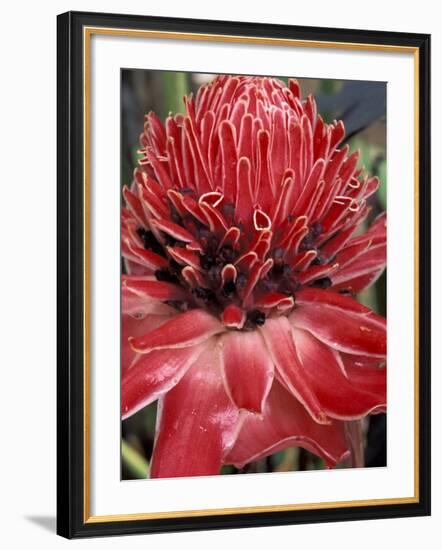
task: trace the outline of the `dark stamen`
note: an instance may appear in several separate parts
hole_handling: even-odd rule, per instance
[[[262,288],[267,291],[277,291],[279,287],[280,283],[280,282],[273,279],[268,276],[267,276],[263,279],[262,279],[260,283]]]
[[[292,270],[289,264],[283,263],[275,263],[269,274],[270,278],[278,279],[284,277],[289,277],[291,274]]]
[[[177,284],[179,281],[176,275],[171,272],[168,268],[162,268],[155,271],[155,276],[158,281],[168,282]]]
[[[353,296],[353,294],[350,289],[343,288],[338,290],[338,293],[347,296]]]
[[[215,282],[219,282],[219,280],[221,276],[222,266],[220,265],[215,265],[209,269],[208,274],[210,279]]]
[[[257,309],[256,309],[249,311],[247,314],[246,321],[244,327],[250,329],[256,328],[256,326],[261,326],[265,324],[266,318],[265,314],[261,311]]]
[[[282,261],[282,260],[284,253],[284,249],[279,247],[273,251],[273,257],[276,263]]]
[[[164,234],[165,243],[167,246],[174,247],[184,248],[186,245],[186,243],[175,238],[168,234]]]
[[[232,298],[236,292],[236,284],[232,281],[228,281],[223,285],[222,290],[222,294],[227,298]]]
[[[308,233],[301,242],[299,246],[299,251],[306,251],[314,248],[314,239],[311,234],[312,233]]]
[[[323,229],[323,228],[320,222],[318,221],[317,221],[313,223],[310,229],[311,233],[313,238],[316,238],[322,233]]]
[[[282,293],[295,297],[295,294],[301,287],[302,286],[298,280],[294,278],[286,278],[281,281],[279,285],[277,290]]]
[[[200,264],[203,269],[208,270],[215,265],[215,259],[211,256],[207,255],[203,255],[200,259]]]
[[[169,262],[170,271],[174,274],[176,275],[180,275],[183,268],[183,266],[173,259],[172,258]]]
[[[156,239],[152,232],[140,226],[136,229],[138,236],[142,239],[145,250],[150,250],[164,257],[166,256],[163,248],[159,242]]]
[[[211,289],[201,287],[197,287],[192,291],[196,297],[200,299],[206,303],[216,302],[216,296],[215,292]]]
[[[226,203],[222,205],[221,210],[225,218],[230,221],[233,217],[234,211],[235,211],[235,207],[233,203]]]
[[[179,311],[184,312],[188,310],[189,305],[187,301],[171,300],[166,300],[164,303],[173,307]]]
[[[323,277],[325,278],[318,279],[311,284],[310,286],[317,288],[326,289],[331,287],[332,283],[331,279],[328,277]]]
[[[327,260],[322,254],[318,253],[317,257],[312,261],[312,265],[323,265],[328,262],[327,261]]]
[[[170,202],[170,210],[171,218],[175,223],[180,225],[182,223],[182,219],[179,213],[178,212],[172,204]]]
[[[243,273],[239,272],[237,276],[236,283],[238,287],[238,288],[242,289],[245,288],[245,287],[247,283],[247,276]]]
[[[234,251],[232,246],[230,245],[224,245],[220,250],[218,254],[218,256],[224,264],[233,262],[234,257]]]

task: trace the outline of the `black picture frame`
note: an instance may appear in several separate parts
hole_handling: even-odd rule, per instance
[[[218,21],[75,12],[69,12],[58,16],[57,63],[57,140],[58,219],[57,224],[58,315],[57,338],[58,343],[57,404],[57,531],[59,535],[69,538],[209,529],[216,529],[417,516],[430,515],[430,124],[430,36],[426,34],[401,33]],[[84,400],[88,397],[84,392],[84,235],[85,218],[83,188],[84,133],[83,110],[84,105],[83,52],[85,27],[100,27],[239,36],[322,41],[330,42],[405,46],[415,48],[419,59],[419,205],[419,343],[419,484],[418,499],[411,503],[344,507],[324,509],[212,515],[196,517],[177,517],[94,522],[85,517],[84,468]]]

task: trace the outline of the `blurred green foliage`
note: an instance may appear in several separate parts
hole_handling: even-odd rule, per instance
[[[189,93],[189,78],[188,73],[178,72],[161,72],[162,83],[162,87],[164,91],[164,95],[163,112],[166,117],[171,113],[178,113],[183,112],[184,108],[183,97]]]

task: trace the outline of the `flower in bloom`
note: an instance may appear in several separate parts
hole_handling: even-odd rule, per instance
[[[340,146],[345,134],[342,122],[326,124],[318,113],[312,96],[302,99],[297,81],[291,79],[288,86],[274,78],[220,76],[185,99],[185,113],[167,117],[164,125],[154,113],[147,114],[141,141],[141,159],[130,188],[124,188],[125,206],[122,211],[122,251],[127,273],[122,279],[122,415],[124,419],[156,400],[160,400],[150,476],[165,477],[217,474],[224,463],[240,466],[291,446],[301,446],[321,457],[330,468],[348,456],[350,447],[346,423],[386,409],[386,320],[355,300],[354,295],[375,281],[384,269],[386,260],[386,218],[381,214],[364,233],[360,228],[368,213],[367,199],[377,190],[379,182],[358,169],[358,152],[350,153],[348,145]]]

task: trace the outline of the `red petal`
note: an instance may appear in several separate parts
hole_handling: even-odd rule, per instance
[[[281,109],[274,109],[272,119],[271,146],[270,144],[271,156],[271,167],[273,183],[273,188],[279,191],[283,174],[287,166],[286,149],[287,142],[288,140],[285,125],[285,115]]]
[[[316,304],[305,304],[297,308],[289,317],[294,326],[307,330],[327,345],[334,349],[348,353],[382,357],[386,356],[386,329],[383,319],[373,314],[359,314],[352,310],[348,310]]]
[[[340,355],[344,368],[346,374],[351,383],[367,391],[378,395],[381,402],[386,402],[386,386],[387,382],[386,371],[386,365],[384,361],[381,361],[377,358],[350,355],[341,353]]]
[[[130,339],[130,343],[135,350],[141,353],[147,353],[155,349],[172,348],[180,348],[192,346],[203,342],[212,336],[223,331],[224,329],[223,325],[213,316],[200,309],[194,309],[178,315],[159,328],[139,337]]]
[[[124,301],[124,295],[131,294],[137,296],[140,301],[145,300],[158,300],[162,301],[171,300],[182,300],[187,296],[184,290],[178,286],[170,283],[154,280],[149,277],[123,277],[122,286],[122,296]]]
[[[336,257],[342,267],[332,278],[333,285],[335,289],[345,288],[357,293],[374,282],[381,274],[385,268],[386,260],[386,216],[384,212],[376,219],[365,233],[349,240]]]
[[[211,186],[205,160],[201,150],[201,145],[199,140],[195,134],[194,122],[190,118],[186,117],[184,120],[184,126],[185,130],[184,135],[187,139],[188,147],[189,145],[190,156],[193,162],[194,173],[196,186],[199,193],[204,193],[211,190]]]
[[[377,246],[368,248],[362,253],[357,256],[353,261],[349,262],[341,269],[336,272],[332,277],[333,288],[338,289],[347,289],[353,293],[358,293],[375,282],[384,270],[386,263],[386,246],[381,244]]]
[[[121,395],[121,403],[122,417],[127,418],[154,401],[177,384],[190,366],[196,361],[203,350],[205,344],[181,349],[158,350],[143,356],[130,368],[125,371],[122,378]]]
[[[251,175],[251,167],[250,160],[245,157],[241,157],[238,162],[237,167],[237,179],[238,183],[237,188],[235,215],[238,222],[249,223],[251,219],[253,206],[253,195]]]
[[[208,284],[202,273],[194,268],[187,265],[181,272],[181,274],[191,288],[201,287],[205,288]]]
[[[301,93],[299,84],[297,80],[295,79],[289,79],[288,82],[289,88],[292,93],[296,98],[300,99],[301,97]]]
[[[260,279],[265,277],[273,265],[273,259],[269,258],[264,262],[255,263],[251,269],[249,277],[244,291],[243,297],[243,301],[246,305],[251,300],[253,290]]]
[[[170,246],[166,248],[168,252],[173,259],[181,265],[187,265],[192,267],[197,270],[201,270],[200,261],[200,256],[195,252],[186,248],[178,247],[172,247]]]
[[[188,243],[193,242],[194,238],[192,234],[182,227],[168,220],[159,219],[157,220],[152,220],[151,224],[156,228],[162,231],[176,239],[183,242]]]
[[[333,307],[341,309],[345,311],[349,311],[362,314],[370,314],[371,310],[367,307],[361,304],[352,298],[343,295],[338,293],[320,289],[310,288],[305,288],[296,293],[296,300],[297,304],[323,305],[329,307]]]
[[[123,195],[125,199],[128,208],[141,226],[147,226],[147,220],[144,213],[141,203],[138,197],[131,191],[127,187],[123,187]]]
[[[200,209],[201,209],[206,217],[210,230],[216,234],[219,238],[223,237],[228,228],[227,224],[222,214],[212,205],[202,201],[200,198],[199,205]]]
[[[229,229],[225,234],[220,242],[219,247],[218,245],[218,250],[220,250],[223,246],[228,245],[233,246],[231,247],[236,248],[240,239],[241,235],[241,230],[237,227],[233,226],[229,228]]]
[[[269,132],[265,130],[258,130],[258,149],[257,166],[255,184],[255,193],[256,201],[264,211],[270,211],[274,200],[271,180],[269,170]]]
[[[225,326],[231,328],[235,328],[240,329],[243,327],[246,320],[246,314],[244,310],[234,304],[229,304],[224,310],[222,314],[222,321]]]
[[[266,344],[279,375],[284,384],[290,391],[305,407],[316,422],[324,424],[328,423],[326,415],[310,386],[309,381],[298,357],[293,338],[293,330],[287,318],[282,316],[278,318],[267,319],[263,327],[260,329],[264,337]]]
[[[164,315],[170,316],[170,311],[175,311],[169,306],[158,301],[158,298],[154,299],[147,295],[141,296],[127,289],[124,285],[122,288],[121,301],[122,314],[140,318],[149,314]],[[183,298],[175,298],[179,300]]]
[[[292,308],[295,302],[293,297],[277,292],[268,292],[260,297],[256,302],[256,306],[266,308],[271,308],[275,307],[279,310],[283,310]]]
[[[264,404],[273,380],[274,367],[259,331],[251,332],[230,332],[222,338],[222,365],[226,379],[228,392],[234,402],[238,407],[254,412],[262,412]]]
[[[175,311],[167,305],[161,305],[162,308],[169,310],[169,314],[157,314],[153,313],[141,318],[137,318],[127,315],[122,314],[121,331],[121,361],[122,373],[131,366],[138,355],[133,349],[129,343],[129,337],[138,336],[155,329],[163,324],[170,319],[170,315]]]
[[[338,121],[332,130],[332,135],[330,147],[333,150],[341,141],[345,135],[345,130],[344,125],[342,121]]]
[[[167,259],[149,250],[133,246],[129,241],[127,241],[122,243],[123,248],[126,244],[128,253],[123,249],[123,252],[124,256],[144,266],[149,269],[154,271],[163,267],[167,267],[169,263]]]
[[[314,193],[317,188],[324,171],[325,163],[324,159],[318,159],[313,167],[305,184],[301,194],[296,204],[294,211],[293,211],[295,215],[299,215],[303,214],[311,200]]]
[[[153,215],[157,218],[163,217],[168,215],[168,210],[159,198],[150,190],[140,184],[139,183],[138,190],[139,188],[139,193],[142,199],[142,205],[146,218],[150,219]]]
[[[309,120],[307,116],[303,114],[301,121],[303,136],[302,151],[303,149],[305,165],[304,166],[304,178],[307,178],[311,171],[313,171],[312,167],[313,163],[313,137],[312,128]]]
[[[343,460],[348,453],[348,449],[345,438],[343,422],[335,421],[328,425],[322,425],[314,422],[300,403],[275,380],[266,402],[263,416],[249,415],[245,420],[235,444],[225,458],[224,463],[232,463],[238,467],[242,467],[246,464],[290,447],[299,446],[304,448],[324,459],[330,468]]]
[[[385,406],[385,395],[376,395],[367,391],[363,383],[353,383],[344,373],[339,355],[314,337],[309,332],[294,328],[294,335],[297,351],[302,364],[309,379],[310,384],[323,407],[329,416],[336,418],[348,420],[364,417],[379,406]],[[356,377],[352,381],[357,382]]]
[[[326,277],[330,277],[332,273],[336,272],[339,267],[339,262],[334,264],[319,265],[311,266],[302,273],[299,274],[298,278],[299,284],[306,285],[317,279],[320,279]]]
[[[253,143],[252,136],[253,116],[249,113],[242,118],[240,130],[239,145],[238,144],[239,157],[247,158],[251,163],[253,159]],[[238,177],[238,182],[242,181]]]
[[[219,130],[220,148],[222,159],[222,187],[225,197],[228,202],[234,202],[236,195],[237,179],[237,157],[235,141],[235,127],[230,121],[223,121],[220,126]]]
[[[284,173],[282,182],[277,194],[276,200],[272,209],[271,217],[276,227],[287,218],[288,210],[291,205],[295,184],[295,175],[291,169],[287,169]]]
[[[164,396],[160,404],[156,438],[150,473],[152,478],[212,475],[218,474],[225,454],[233,444],[238,428],[239,412],[226,394],[220,369],[219,356],[214,346],[209,346],[200,356],[198,360],[175,387]]]
[[[160,160],[153,152],[146,148],[146,159],[151,165],[154,171],[157,181],[161,184],[164,189],[168,189],[174,186],[171,180],[165,163]]]
[[[235,266],[231,264],[226,264],[223,268],[221,272],[221,277],[222,285],[224,285],[228,282],[232,281],[235,282],[237,277],[237,270]]]

